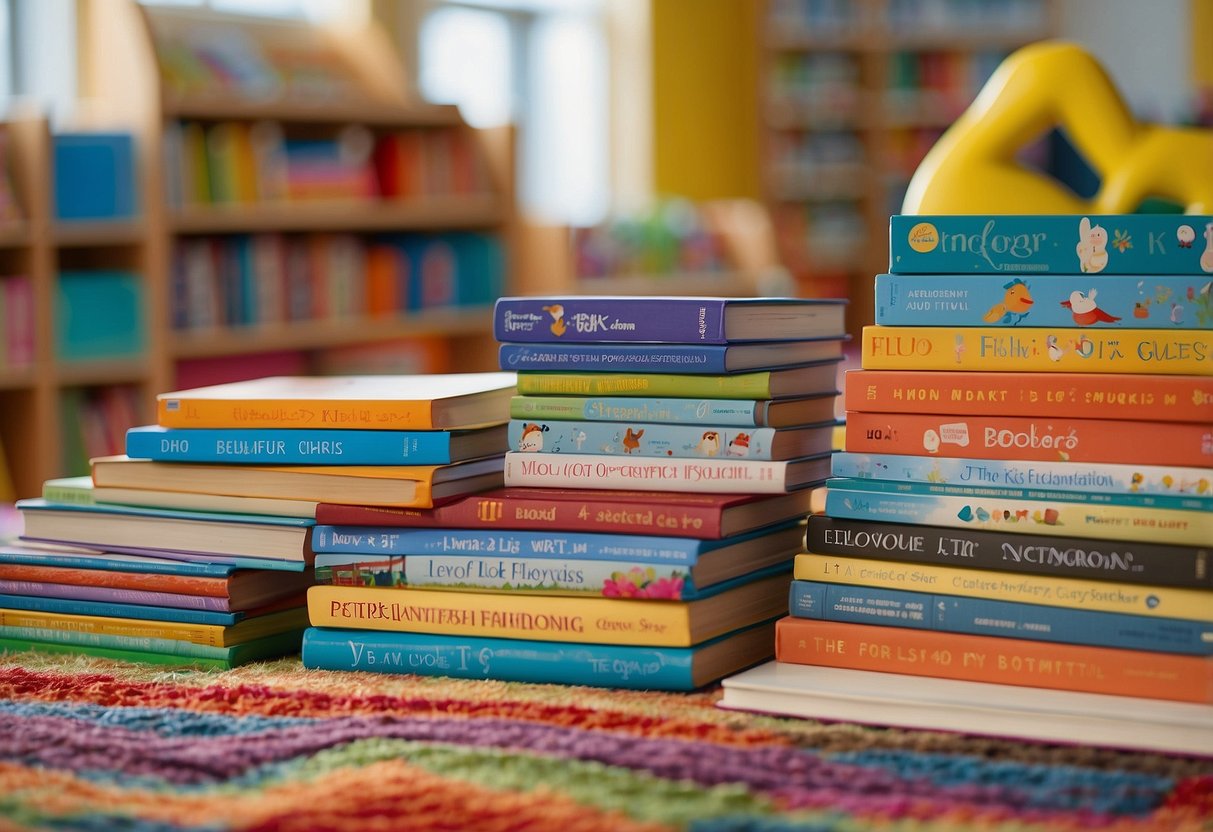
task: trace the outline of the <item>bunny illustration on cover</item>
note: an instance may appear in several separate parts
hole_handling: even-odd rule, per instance
[[[1096,225],[1092,226],[1088,218],[1084,217],[1080,220],[1079,231],[1080,240],[1076,248],[1082,273],[1098,273],[1106,267],[1108,262],[1108,254],[1106,250],[1108,239],[1107,231],[1102,226]]]

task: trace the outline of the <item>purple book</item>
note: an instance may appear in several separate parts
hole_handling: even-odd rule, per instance
[[[498,341],[519,343],[594,342],[617,342],[687,344],[723,344],[756,341],[785,341],[805,339],[842,338],[845,334],[845,299],[751,298],[709,298],[569,296],[538,298],[510,297],[498,299],[494,311],[494,335]]]
[[[229,598],[191,595],[156,591],[15,580],[0,580],[0,593],[12,595],[34,596],[78,600],[100,601],[117,603],[230,612]]]

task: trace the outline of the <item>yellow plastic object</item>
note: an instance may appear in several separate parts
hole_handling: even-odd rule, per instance
[[[994,73],[974,101],[924,158],[911,180],[903,206],[904,214],[1107,214],[1135,212],[1146,198],[1161,198],[1183,206],[1186,213],[1213,214],[1213,130],[1164,126],[1136,121],[1100,64],[1081,47],[1067,42],[1049,41],[1026,46],[1009,56]],[[1058,181],[1015,160],[1018,151],[1053,128],[1060,128],[1099,176],[1101,184],[1093,199],[1082,198]]]

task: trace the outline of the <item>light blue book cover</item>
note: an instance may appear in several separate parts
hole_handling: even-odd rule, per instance
[[[157,557],[82,550],[76,553],[67,547],[39,548],[9,544],[0,546],[0,563],[17,564],[142,573],[174,574],[205,577],[226,577],[240,567],[234,564],[213,562],[185,561]]]
[[[641,397],[516,396],[511,400],[510,416],[515,419],[529,420],[540,419],[573,421],[577,420],[708,425],[751,427],[762,424],[761,413],[766,402],[759,400],[645,398]]]
[[[1213,469],[1171,466],[1137,466],[1122,464],[968,459],[919,455],[873,454],[839,451],[831,456],[831,472],[834,477],[985,487],[1087,492],[1093,494],[1117,494],[1205,499],[1213,494]]]
[[[1001,637],[1020,638],[1051,642],[1197,655],[1213,655],[1213,625],[1201,622],[938,594],[797,580],[791,584],[789,610],[794,617]]]
[[[113,504],[78,504],[54,503],[39,498],[18,501],[15,506],[22,511],[67,511],[94,514],[117,515],[136,517],[151,517],[192,521],[284,526],[298,528],[307,528],[315,525],[314,518],[208,512]]]
[[[508,440],[510,449],[521,452],[555,454],[591,454],[671,458],[726,458],[772,460],[796,458],[831,452],[835,422],[812,426],[779,429],[750,427],[743,429],[720,426],[674,425],[655,423],[625,423],[582,421],[527,421],[514,419],[509,422]]]
[[[890,272],[905,274],[996,274],[1053,273],[1075,275],[1113,274],[1128,275],[1213,275],[1213,216],[1170,214],[1122,214],[1118,215],[1051,215],[989,216],[895,215],[890,220]]]
[[[880,325],[928,326],[959,326],[1102,327],[1130,329],[1213,329],[1213,275],[1193,276],[1170,276],[1100,275],[1097,279],[1086,275],[1009,273],[1001,275],[881,274],[875,278],[875,324]]]
[[[73,600],[43,597],[0,594],[0,609],[10,609],[65,614],[113,617],[207,625],[231,626],[244,618],[244,612],[223,612],[93,601]]]
[[[620,646],[339,629],[309,628],[303,635],[302,662],[305,668],[316,669],[446,676],[456,678],[653,690],[687,691],[714,681],[714,676],[695,671],[696,658],[708,656],[730,642],[753,645],[755,649],[740,651],[745,658],[727,674],[771,657],[775,640],[772,621],[688,648]]]

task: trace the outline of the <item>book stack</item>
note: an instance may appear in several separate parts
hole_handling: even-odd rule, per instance
[[[876,321],[863,332],[862,368],[845,374],[846,452],[835,455],[821,513],[809,519],[806,553],[797,556],[789,616],[777,624],[776,664],[726,682],[726,704],[841,718],[866,694],[897,702],[869,717],[874,721],[1124,746],[1207,751],[1213,743],[1213,589],[1208,560],[1213,518],[1213,217],[1124,215],[1095,217],[893,217],[891,273],[876,276]],[[1003,710],[990,719],[992,701]]]
[[[318,584],[308,595],[313,627],[304,637],[305,666],[669,690],[697,688],[772,655],[774,621],[786,608],[792,558],[801,550],[811,488],[826,478],[834,435],[837,374],[844,338],[843,303],[832,301],[635,298],[502,298],[494,312],[502,368],[519,371],[519,395],[511,401],[505,488],[425,511],[386,511],[320,506],[314,543]]]
[[[162,394],[158,399],[158,425],[132,428],[126,436],[127,455],[92,459],[92,477],[47,482],[42,499],[18,502],[24,521],[22,545],[0,549],[0,647],[81,652],[163,663],[184,663],[223,667],[298,651],[308,622],[305,591],[312,583],[314,509],[321,500],[396,507],[429,507],[437,500],[501,485],[506,405],[514,390],[514,376],[506,372],[444,376],[278,377]]]

